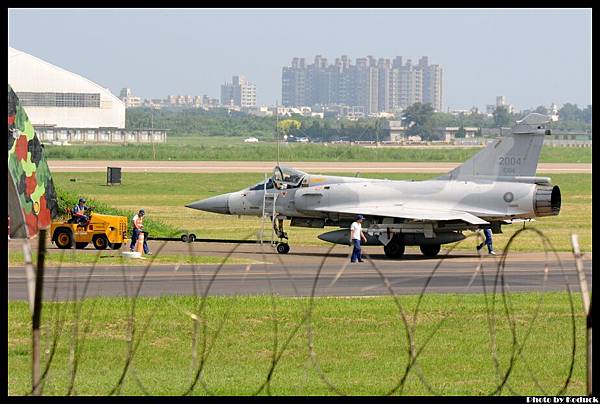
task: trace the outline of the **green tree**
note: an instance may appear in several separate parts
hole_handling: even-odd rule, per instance
[[[301,125],[301,122],[297,120],[293,119],[287,119],[285,120],[279,121],[277,125],[279,132],[282,136],[288,136],[292,130],[296,129],[294,130],[300,129]]]
[[[589,105],[582,111],[582,118],[585,123],[591,124],[592,122],[592,107],[593,106]]]
[[[580,109],[579,109],[576,104],[565,103],[559,111],[559,120],[564,121],[575,121],[579,120],[581,113]]]
[[[421,139],[426,141],[433,140],[439,140],[440,137],[425,127],[420,125],[415,124],[409,127],[406,131],[406,136],[415,136],[417,135],[421,137]]]
[[[435,138],[433,128],[433,123],[434,109],[431,104],[416,103],[404,109],[402,116],[410,127],[407,131],[407,135],[418,135],[425,140],[431,140]]]
[[[449,113],[439,112],[433,114],[431,118],[431,124],[434,128],[459,126],[460,121],[459,117]]]
[[[500,106],[495,109],[495,110],[493,114],[495,127],[501,127],[509,125],[511,121],[511,116],[508,110],[505,106]]]
[[[402,116],[408,124],[413,123],[420,126],[426,127],[431,124],[432,118],[434,114],[434,109],[429,103],[425,104],[420,103],[416,103],[406,108],[403,112]]]
[[[461,125],[455,135],[456,138],[465,138],[466,136],[466,132],[463,126]]]
[[[545,106],[541,105],[534,110],[534,112],[545,115],[548,115],[548,110]]]

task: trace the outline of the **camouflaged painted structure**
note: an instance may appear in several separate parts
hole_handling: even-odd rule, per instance
[[[52,219],[57,216],[58,211],[57,198],[50,171],[43,153],[43,148],[25,111],[10,85],[8,85],[8,160],[9,182],[12,177],[14,187],[9,186],[8,202],[9,206],[10,234],[11,238],[33,237],[38,233],[39,229],[49,227]],[[17,216],[15,206],[18,202],[23,218]]]

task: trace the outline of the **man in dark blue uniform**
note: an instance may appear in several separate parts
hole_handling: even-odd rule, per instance
[[[89,220],[89,216],[85,214],[88,209],[87,205],[85,207],[86,199],[84,198],[80,198],[78,204],[73,207],[72,212],[72,217],[75,222],[81,225],[85,225],[87,224]]]

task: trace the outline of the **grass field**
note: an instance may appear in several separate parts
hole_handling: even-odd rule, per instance
[[[319,395],[336,394],[322,381],[321,374],[341,393],[356,395],[389,393],[403,374],[408,360],[406,332],[393,297],[351,298],[315,298],[310,322],[303,322],[309,305],[309,298],[255,297],[210,297],[202,313],[197,312],[201,298],[189,297],[140,298],[136,305],[136,333],[132,340],[137,344],[144,323],[151,318],[119,394],[180,395],[188,389],[201,358],[205,358],[201,381],[193,390],[192,395],[207,394],[201,383],[214,395],[247,395],[255,393],[266,378],[270,368],[276,335],[276,351],[282,354],[272,374],[269,393],[277,395]],[[509,321],[505,315],[501,296],[465,295],[430,294],[421,301],[414,334],[416,348],[424,348],[418,360],[418,368],[430,389],[420,380],[414,367],[408,375],[402,395],[486,395],[492,393],[499,382],[491,349],[493,345],[488,322],[494,312],[494,338],[501,375],[508,367],[513,347]],[[566,292],[510,294],[508,298],[517,339],[522,348],[502,395],[554,395],[560,391],[569,373],[573,344],[571,308]],[[78,332],[78,364],[73,393],[79,395],[107,395],[117,383],[124,367],[129,338],[128,325],[131,301],[121,298],[97,298],[84,301]],[[59,316],[64,323],[43,395],[63,395],[68,393],[74,348],[74,303],[47,303],[42,318],[42,363],[48,359]],[[8,302],[8,386],[10,395],[25,395],[31,387],[30,324],[27,302]],[[585,391],[584,315],[575,314],[576,348],[573,374],[565,395],[583,395]],[[189,313],[200,314],[200,333],[196,362],[192,358],[194,323]],[[401,296],[399,300],[411,326],[417,297]],[[311,331],[316,362],[311,361],[308,348],[309,324]],[[580,314],[580,295],[572,295],[575,312]],[[210,352],[204,355],[202,348],[204,341]],[[539,301],[542,306],[532,322]]]
[[[84,252],[76,250],[65,250],[61,251],[51,250],[47,251],[44,262],[48,265],[78,265],[87,266],[91,264],[104,265],[144,265],[150,262],[154,264],[219,264],[223,263],[228,264],[239,264],[256,263],[256,261],[240,258],[228,258],[224,261],[225,257],[211,256],[196,256],[180,254],[166,254],[161,252],[154,257],[146,256],[142,259],[129,259],[121,256],[121,251],[129,251],[125,246],[122,250],[112,251],[107,251],[87,250]],[[9,251],[8,260],[8,265],[22,265],[24,261],[23,253],[20,251]],[[37,262],[37,254],[33,254],[33,265],[35,266]]]
[[[109,157],[113,160],[167,160],[196,161],[200,160],[267,161],[275,160],[277,153],[277,143],[244,144],[242,138],[229,138],[193,137],[170,138],[167,144],[145,145],[136,144],[120,145],[83,145],[61,146],[45,145],[45,156],[50,159],[105,160]],[[285,144],[280,147],[280,159],[287,161],[370,161],[427,162],[463,162],[482,148],[479,148],[373,148],[345,145],[299,144]],[[583,148],[543,147],[540,159],[541,163],[591,163],[591,149]]]
[[[260,226],[260,218],[219,215],[185,208],[186,204],[204,198],[242,189],[263,179],[265,175],[258,173],[205,174],[135,173],[123,173],[123,183],[119,186],[107,187],[105,173],[54,173],[53,178],[58,188],[75,194],[93,198],[127,213],[130,217],[141,207],[146,209],[147,219],[157,219],[173,229],[188,230],[200,238],[226,238],[237,239],[246,237],[255,238]],[[570,251],[570,233],[575,232],[579,234],[582,251],[591,252],[591,174],[549,174],[554,184],[561,186],[562,204],[560,216],[544,217],[526,225],[541,229],[548,237],[559,251]],[[315,237],[326,229],[312,229],[287,227],[291,245],[329,245]],[[533,233],[527,232],[512,247],[517,251],[543,251],[542,243]],[[407,179],[419,180],[433,178],[435,174],[368,174],[372,178]],[[509,238],[521,225],[503,226],[504,234],[494,235],[495,248],[501,251]],[[464,248],[471,249],[473,242],[463,242]]]

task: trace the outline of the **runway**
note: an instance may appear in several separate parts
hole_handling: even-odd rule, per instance
[[[550,257],[547,276],[544,272],[544,253],[511,253],[503,270],[498,273],[499,256],[485,256],[481,259],[475,252],[452,252],[433,273],[440,259],[425,259],[415,248],[408,248],[405,259],[396,261],[386,259],[379,247],[364,247],[368,257],[363,263],[348,264],[349,247],[337,246],[329,253],[325,247],[293,247],[288,255],[277,255],[270,246],[240,245],[231,257],[251,259],[260,263],[228,265],[154,265],[148,260],[141,265],[136,262],[125,266],[100,265],[94,268],[70,266],[61,268],[46,267],[43,300],[62,300],[91,296],[133,296],[141,285],[139,296],[189,295],[232,295],[273,294],[286,296],[348,296],[411,295],[420,293],[427,284],[426,293],[484,293],[501,292],[566,290],[567,286],[574,292],[580,290],[571,253],[559,253],[564,269],[562,273],[555,258]],[[161,252],[217,256],[228,256],[234,246],[222,244],[189,244],[168,242]],[[27,296],[25,273],[23,267],[8,267],[9,300],[25,300]],[[592,283],[592,261],[591,254],[583,260],[590,291]],[[481,261],[482,266],[476,274],[476,268]],[[94,250],[86,250],[86,253],[95,254]],[[154,244],[153,248],[157,251],[160,245]]]
[[[49,160],[48,164],[51,172],[106,172],[107,167],[120,167],[124,173],[129,172],[169,172],[202,173],[251,172],[271,172],[275,164],[274,162],[249,161],[117,161]],[[449,171],[463,163],[421,162],[289,162],[280,164],[290,166],[309,173],[330,172],[345,172],[352,173],[378,172],[433,173],[441,173]],[[537,171],[541,173],[592,173],[592,165],[581,163],[539,163]]]

